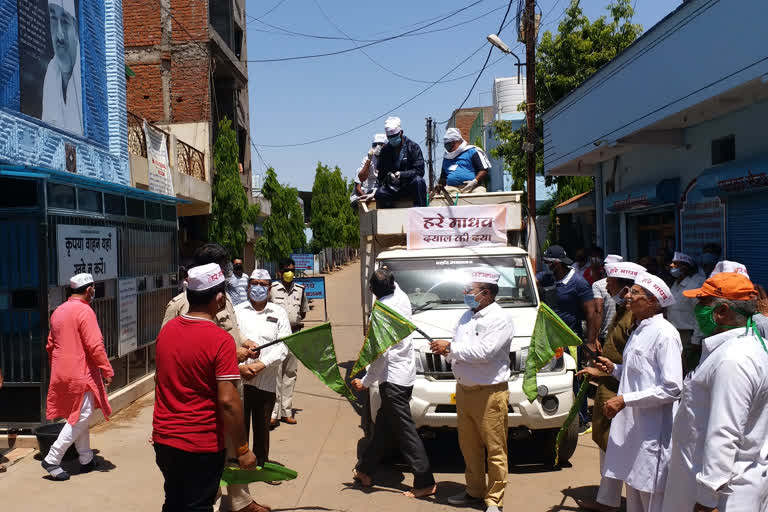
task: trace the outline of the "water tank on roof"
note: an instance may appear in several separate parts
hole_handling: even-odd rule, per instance
[[[493,111],[495,120],[512,119],[524,115],[524,112],[518,110],[518,106],[525,101],[526,80],[521,76],[519,84],[516,75],[515,77],[495,78],[493,86]]]

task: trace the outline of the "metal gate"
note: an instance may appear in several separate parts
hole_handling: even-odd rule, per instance
[[[44,399],[47,386],[47,358],[45,352],[45,341],[47,337],[47,305],[45,251],[45,228],[39,215],[30,214],[23,216],[0,216],[0,320],[0,367],[3,373],[4,382],[0,398],[0,423],[9,426],[25,427],[39,424],[44,417]]]

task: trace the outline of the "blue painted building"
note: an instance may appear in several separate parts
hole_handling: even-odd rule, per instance
[[[0,428],[33,426],[45,421],[48,363],[45,347],[50,313],[67,298],[68,278],[80,271],[90,271],[96,279],[97,297],[93,304],[116,375],[110,393],[149,378],[154,368],[154,344],[166,303],[176,293],[177,247],[176,199],[131,187],[127,141],[126,86],[123,44],[122,4],[120,0],[0,0],[0,262],[0,365],[5,381],[0,398]]]
[[[760,228],[760,221],[768,217],[768,34],[768,11],[763,0],[690,0],[680,5],[597,73],[544,113],[545,171],[551,175],[594,176],[596,184],[596,241],[610,253],[619,253],[634,260],[647,256],[662,261],[672,250],[681,250],[699,259],[705,244],[720,245],[722,258],[745,263],[754,282],[768,285],[768,231]]]

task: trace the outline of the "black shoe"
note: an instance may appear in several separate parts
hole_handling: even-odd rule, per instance
[[[79,474],[84,474],[89,473],[93,471],[98,468],[98,465],[95,458],[93,458],[89,463],[80,465],[80,469]]]
[[[48,472],[53,480],[58,481],[65,481],[70,479],[70,476],[68,472],[62,469],[60,465],[47,463],[44,459],[41,464],[44,469]]]

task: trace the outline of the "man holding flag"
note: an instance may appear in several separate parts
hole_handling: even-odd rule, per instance
[[[354,478],[365,487],[372,487],[372,476],[379,462],[389,448],[389,440],[394,438],[399,445],[401,453],[414,472],[414,481],[413,488],[403,494],[411,498],[420,498],[435,494],[437,489],[425,449],[411,417],[410,400],[416,375],[413,349],[410,335],[388,347],[385,352],[371,363],[365,376],[361,379],[356,378],[350,382],[354,390],[360,391],[378,381],[381,400],[381,406],[377,414],[373,437],[358,463],[354,472]],[[410,301],[407,296],[396,284],[393,274],[386,269],[379,269],[373,273],[369,282],[371,291],[378,301],[410,321],[412,313]]]
[[[457,381],[456,397],[459,443],[465,462],[466,489],[458,495],[448,498],[448,503],[457,506],[468,505],[484,501],[488,512],[499,512],[502,506],[508,471],[507,460],[508,410],[510,369],[509,351],[514,329],[507,315],[495,301],[498,291],[499,273],[490,267],[480,267],[470,272],[469,282],[464,291],[464,302],[470,309],[459,319],[452,341],[436,340],[431,342],[430,347],[433,353],[443,356],[450,362]],[[486,483],[486,461],[489,480]]]

